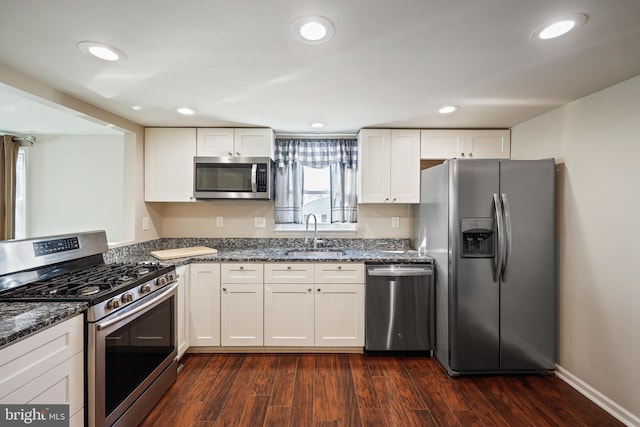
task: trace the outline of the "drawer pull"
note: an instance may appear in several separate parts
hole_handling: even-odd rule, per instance
[[[291,270],[291,266],[287,266],[287,270]]]
[[[342,266],[338,266],[337,269],[340,270],[342,269]]]

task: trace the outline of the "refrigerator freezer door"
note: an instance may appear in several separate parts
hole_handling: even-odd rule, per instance
[[[450,369],[454,371],[495,371],[499,369],[500,311],[499,284],[493,281],[494,266],[495,262],[494,258],[464,257],[462,253],[462,241],[461,224],[465,218],[486,218],[496,223],[493,195],[499,193],[499,160],[455,160],[450,162],[450,180],[449,241],[451,253],[449,290],[449,342],[450,346],[449,361]]]
[[[505,270],[508,274],[503,275],[500,298],[500,370],[541,370],[554,369],[556,358],[556,326],[555,245],[555,182],[555,164],[553,159],[535,161],[506,160],[501,162],[501,193],[503,200],[506,196],[508,211],[507,256]]]

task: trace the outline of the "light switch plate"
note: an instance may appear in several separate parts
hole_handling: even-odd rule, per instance
[[[392,217],[391,222],[391,227],[394,228],[399,228],[399,217]]]
[[[254,217],[254,227],[257,228],[265,228],[266,226],[266,218],[264,217]]]
[[[150,227],[149,217],[143,217],[142,220],[142,230],[144,231],[148,231]]]
[[[216,227],[223,227],[224,225],[224,220],[223,216],[217,216],[216,219]]]

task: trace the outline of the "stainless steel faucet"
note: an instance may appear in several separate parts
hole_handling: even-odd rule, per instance
[[[307,217],[306,221],[305,236],[304,245],[306,248],[308,240],[308,235],[309,221],[312,216],[314,220],[314,229],[313,244],[313,248],[316,249],[317,247],[317,218],[315,214],[309,214]]]

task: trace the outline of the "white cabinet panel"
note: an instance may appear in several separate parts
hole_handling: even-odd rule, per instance
[[[223,263],[221,266],[221,282],[224,284],[236,283],[240,284],[245,283],[263,283],[263,264],[259,263]]]
[[[197,156],[204,156],[252,157],[268,157],[273,158],[274,148],[274,134],[272,129],[268,128],[197,128]]]
[[[314,264],[304,263],[265,263],[264,279],[265,283],[275,283],[310,284],[314,284]]]
[[[69,414],[73,421],[72,425],[78,425],[77,421],[82,419],[84,404],[84,323],[83,316],[77,316],[53,326],[0,350],[0,404],[69,404]]]
[[[184,266],[181,266],[176,269],[178,277],[177,300],[178,309],[177,310],[177,336],[178,342],[177,357],[180,359],[189,347],[189,296],[190,270],[188,265]]]
[[[216,346],[220,345],[220,265],[213,263],[196,263],[191,265],[190,269],[189,304],[189,340],[190,346]]]
[[[221,345],[226,346],[262,346],[264,342],[263,337],[263,283],[236,284],[222,284],[221,305]]]
[[[314,291],[313,284],[274,283],[265,285],[265,346],[314,346]]]
[[[364,283],[364,265],[357,263],[319,263],[315,265],[315,283]]]
[[[145,146],[144,151],[145,161],[145,202],[176,202],[194,201],[193,194],[193,158],[196,154],[196,128],[145,128]]]
[[[503,129],[468,129],[446,130],[430,129],[421,131],[421,159],[474,158],[510,158],[510,131]]]
[[[420,151],[420,131],[408,129],[365,129],[360,131],[359,138],[358,199],[359,203],[419,203]]]
[[[197,156],[234,156],[234,128],[197,128]]]
[[[315,304],[315,346],[364,346],[364,284],[323,284],[316,285]]]

